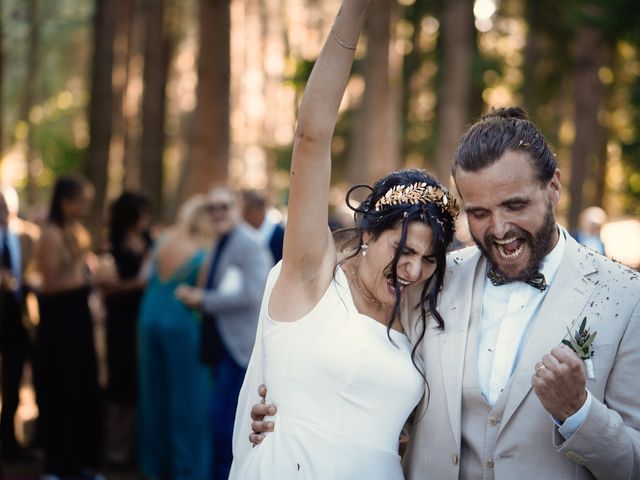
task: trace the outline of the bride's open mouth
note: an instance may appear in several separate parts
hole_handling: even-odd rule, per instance
[[[399,292],[400,294],[409,286],[414,282],[412,282],[404,279],[400,277],[397,277],[398,284],[399,288]],[[394,295],[396,290],[394,282],[391,274],[387,274],[387,282],[390,293]]]

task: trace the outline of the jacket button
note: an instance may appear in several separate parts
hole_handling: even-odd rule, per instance
[[[455,453],[454,452],[451,456],[451,460],[453,465],[457,465],[458,463],[458,455]]]

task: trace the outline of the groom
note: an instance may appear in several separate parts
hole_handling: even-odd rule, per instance
[[[549,144],[521,108],[500,109],[484,116],[465,133],[455,154],[452,171],[468,217],[470,231],[478,245],[449,255],[447,275],[438,308],[446,323],[443,332],[430,322],[419,350],[425,362],[429,392],[428,401],[418,407],[404,464],[408,479],[435,479],[592,478],[623,479],[640,478],[640,347],[640,276],[636,273],[577,244],[556,222],[555,209],[561,194],[560,173]],[[593,372],[587,380],[584,363],[562,340],[574,335],[584,317],[589,331],[598,335],[591,347]],[[406,332],[415,342],[421,333],[412,320],[418,313],[404,306],[403,317]],[[264,432],[274,427],[261,419],[271,405],[254,406],[254,432]],[[251,436],[254,442],[260,439],[259,433]]]
[[[421,348],[431,399],[417,411],[405,464],[408,478],[456,479],[481,478],[640,478],[640,380],[640,349],[636,340],[640,332],[640,277],[634,272],[577,244],[555,221],[555,208],[561,195],[560,174],[550,146],[522,109],[514,108],[490,112],[469,129],[463,137],[454,157],[452,172],[467,213],[470,230],[477,246],[449,256],[449,268],[438,308],[446,323],[444,332],[428,328]],[[587,380],[583,361],[561,341],[576,331],[585,317],[587,329],[598,334],[591,348],[593,372]]]

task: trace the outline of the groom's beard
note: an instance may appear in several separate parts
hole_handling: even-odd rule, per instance
[[[557,227],[552,207],[549,203],[542,225],[538,230],[533,233],[514,227],[503,236],[517,235],[523,241],[525,248],[529,248],[530,254],[529,259],[526,265],[514,273],[509,274],[500,268],[501,260],[488,245],[493,245],[496,239],[494,235],[489,234],[484,237],[483,243],[471,233],[476,244],[488,261],[491,267],[509,281],[521,281],[529,279],[540,270],[544,258],[553,248],[553,235],[554,231]]]

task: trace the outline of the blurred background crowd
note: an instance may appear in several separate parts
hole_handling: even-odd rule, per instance
[[[267,272],[281,258],[284,229],[277,211],[269,212],[266,198],[258,191],[235,192],[224,184],[185,200],[173,224],[155,229],[151,221],[152,206],[146,194],[125,191],[110,204],[105,239],[96,250],[83,223],[91,209],[93,186],[79,174],[57,178],[46,217],[34,223],[18,217],[18,194],[6,186],[0,192],[1,295],[0,300],[2,398],[0,426],[0,458],[4,466],[21,465],[44,478],[101,478],[98,470],[137,472],[151,478],[226,478],[231,461],[231,437],[237,398],[254,342],[258,313]]]

